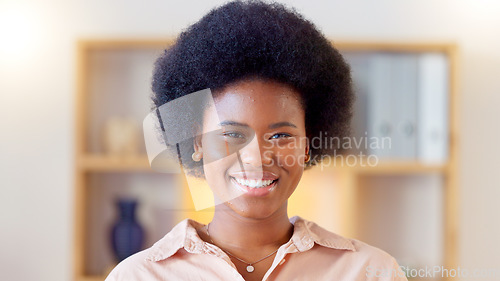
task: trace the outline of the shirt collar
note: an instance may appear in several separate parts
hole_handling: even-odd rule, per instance
[[[176,253],[179,249],[184,248],[187,252],[194,253],[198,253],[216,254],[216,250],[213,245],[205,242],[199,237],[196,230],[205,226],[193,220],[189,219],[185,219],[174,227],[170,232],[152,246],[149,254],[146,260],[156,261],[160,261],[168,258]],[[349,250],[354,251],[356,250],[351,241],[339,235],[330,232],[322,228],[313,222],[302,219],[301,217],[295,216],[289,220],[294,226],[294,232],[291,240],[299,252],[303,252],[312,248],[315,243],[324,247],[341,250]]]
[[[300,218],[302,217],[295,216],[290,219],[290,221],[294,226],[294,234],[293,232],[292,240],[296,247],[299,252],[303,252],[308,250],[312,248],[315,243],[324,247],[341,250],[348,250],[355,251],[355,248],[351,241],[341,236],[334,233],[328,231],[322,228],[313,222]]]

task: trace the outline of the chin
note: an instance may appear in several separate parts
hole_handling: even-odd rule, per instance
[[[228,208],[238,215],[245,218],[252,219],[265,219],[270,217],[282,210],[286,212],[287,206],[286,200],[283,204],[274,204],[253,198],[246,198],[245,196],[241,196],[229,201],[224,203]]]

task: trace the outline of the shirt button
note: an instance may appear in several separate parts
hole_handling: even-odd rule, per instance
[[[279,264],[280,265],[284,264],[286,260],[284,259],[282,259]]]

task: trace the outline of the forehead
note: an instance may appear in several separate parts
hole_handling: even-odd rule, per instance
[[[304,112],[301,100],[300,94],[287,85],[271,81],[255,80],[246,80],[231,85],[216,93],[214,100],[217,112],[220,119],[231,119],[245,121],[248,123],[266,121],[288,121],[291,119],[304,119]],[[240,120],[242,119],[250,119],[248,120]]]

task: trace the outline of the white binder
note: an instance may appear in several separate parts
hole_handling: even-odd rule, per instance
[[[369,102],[368,125],[370,137],[376,137],[381,146],[370,150],[371,154],[377,155],[381,160],[385,159],[394,160],[413,160],[416,158],[417,98],[417,79],[418,57],[413,54],[399,54],[386,53],[382,54],[377,54],[372,57],[371,64],[370,89]]]
[[[370,70],[367,119],[368,135],[370,139],[370,154],[375,155],[381,159],[392,158],[393,154],[394,130],[392,119],[391,107],[392,91],[392,59],[390,54],[374,54],[370,61]],[[373,141],[377,141],[378,145],[374,146]]]
[[[392,61],[392,99],[390,105],[392,116],[392,126],[394,127],[392,157],[397,160],[412,160],[416,159],[417,149],[417,142],[416,131],[418,130],[417,119],[417,91],[418,55],[414,54],[396,54],[391,57]]]
[[[441,164],[446,162],[448,157],[448,117],[449,113],[448,102],[449,102],[448,95],[449,90],[448,85],[449,80],[448,63],[444,54],[436,53],[420,54],[419,65],[419,72],[418,81],[419,85],[418,102],[418,121],[420,128],[418,134],[418,160],[423,163],[428,164]]]

